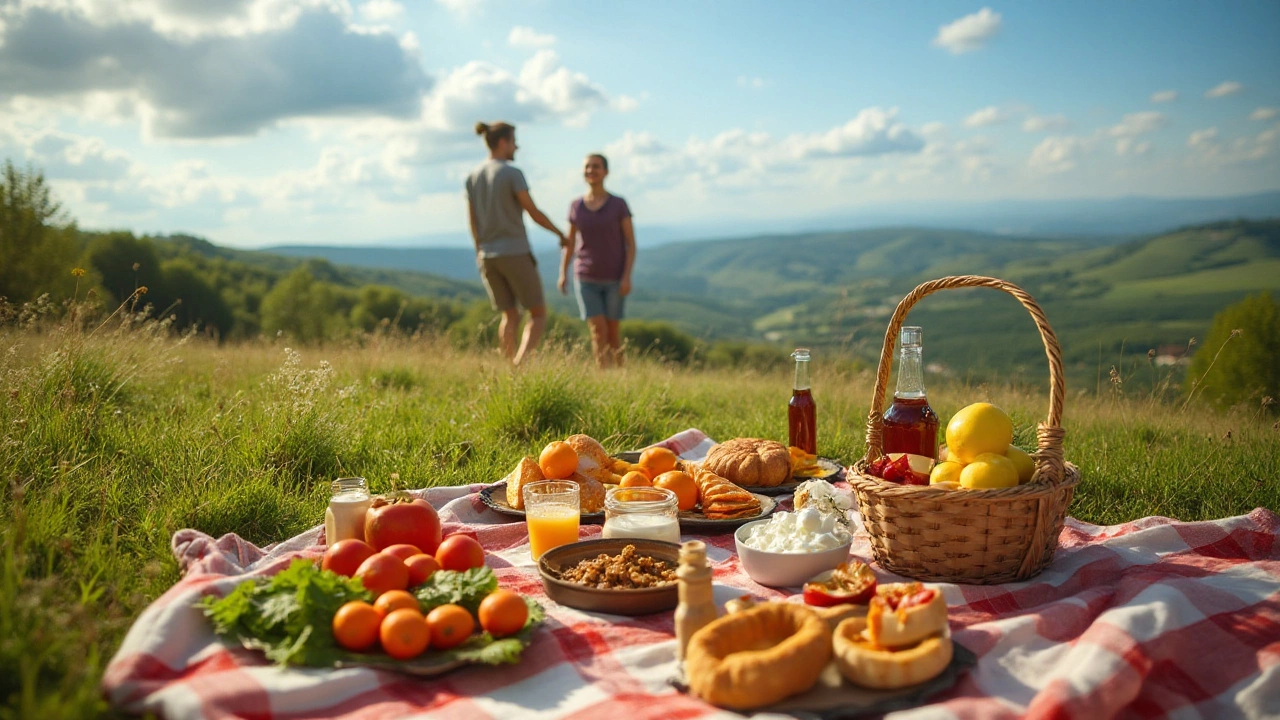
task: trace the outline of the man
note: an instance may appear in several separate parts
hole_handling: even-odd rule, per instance
[[[510,164],[518,147],[515,141],[514,126],[504,122],[492,124],[476,123],[476,133],[483,136],[489,151],[489,158],[472,172],[466,182],[471,233],[476,246],[478,267],[493,307],[502,314],[499,331],[502,353],[519,367],[536,349],[545,328],[546,310],[541,281],[524,226],[522,213],[527,212],[533,221],[557,236],[562,247],[567,244],[565,236],[532,202],[523,173]],[[516,336],[521,317],[517,303],[530,313],[517,351]]]

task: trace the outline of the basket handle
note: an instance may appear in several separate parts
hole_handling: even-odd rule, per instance
[[[1037,428],[1036,470],[1031,482],[1044,479],[1055,485],[1065,477],[1063,446],[1064,431],[1060,427],[1065,391],[1060,345],[1041,308],[1029,294],[1018,286],[996,278],[966,275],[945,277],[920,284],[897,305],[885,334],[872,401],[866,424],[866,462],[871,462],[883,455],[883,420],[880,408],[884,401],[892,365],[892,359],[902,326],[909,311],[919,300],[940,290],[970,287],[985,287],[997,289],[1012,295],[1028,310],[1039,330],[1048,360],[1050,379],[1050,398],[1048,416]]]

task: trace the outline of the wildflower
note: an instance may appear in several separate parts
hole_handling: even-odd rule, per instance
[[[140,264],[136,262],[132,264],[132,268],[135,272],[140,268]]]
[[[77,267],[70,272],[73,276],[78,278],[83,277],[86,273],[85,269]]]
[[[148,286],[139,286],[135,292],[139,295],[143,295],[147,294],[148,290]]]

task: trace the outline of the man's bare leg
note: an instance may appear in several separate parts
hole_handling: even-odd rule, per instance
[[[520,316],[518,308],[512,307],[502,312],[499,328],[500,347],[504,356],[509,360],[515,359],[516,353],[516,339]]]
[[[607,320],[604,315],[587,317],[587,322],[589,329],[593,351],[598,367],[604,369],[611,366],[611,354],[609,348],[606,328]]]
[[[524,328],[521,344],[513,363],[518,366],[528,359],[536,349],[541,338],[546,324],[546,306],[537,306],[529,310],[530,317]]]

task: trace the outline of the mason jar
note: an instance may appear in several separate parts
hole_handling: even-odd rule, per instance
[[[678,499],[674,492],[663,488],[641,487],[616,487],[607,492],[605,502],[605,520],[602,536],[606,538],[638,538],[680,544],[680,533],[678,514]]]

